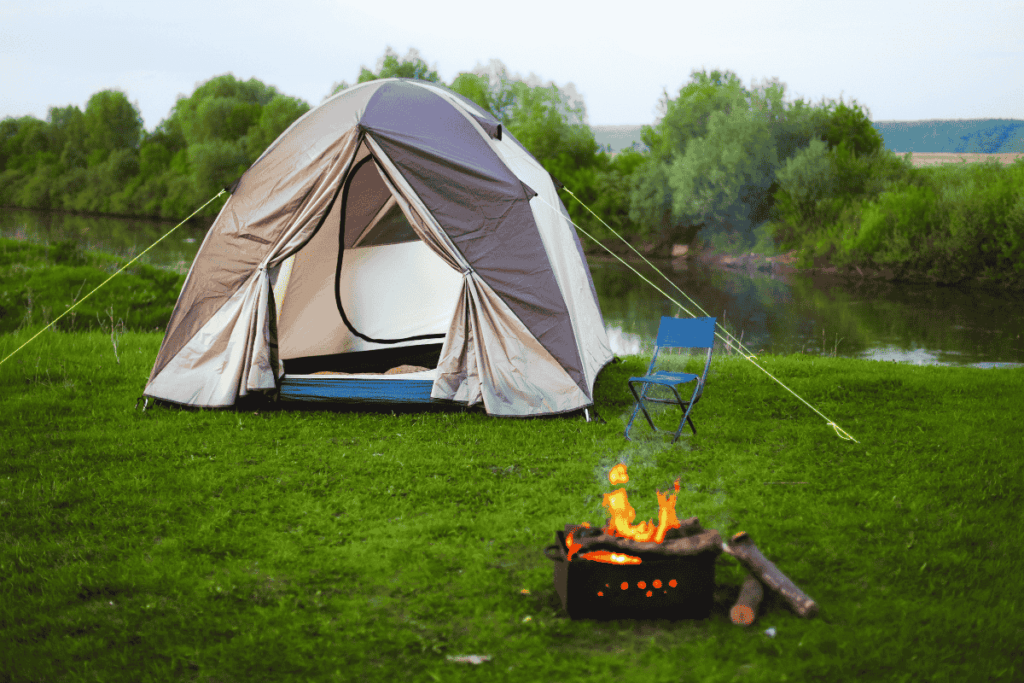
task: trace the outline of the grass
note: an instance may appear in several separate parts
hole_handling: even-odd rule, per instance
[[[1024,483],[1018,427],[1024,370],[920,367],[816,356],[763,357],[764,364],[859,440],[859,445],[839,440],[821,420],[740,357],[716,356],[704,399],[693,411],[699,433],[673,446],[644,436],[632,444],[621,437],[631,406],[625,380],[646,366],[634,356],[607,368],[598,382],[596,403],[606,425],[573,418],[504,421],[475,412],[233,411],[135,410],[162,335],[128,331],[118,341],[118,363],[108,334],[47,332],[0,367],[0,427],[4,436],[0,483],[0,681],[510,680],[535,681],[1022,680],[1019,645],[1024,641],[1022,550],[1016,541]],[[654,490],[682,479],[677,509],[728,535],[746,529],[764,553],[823,607],[819,618],[803,621],[774,601],[751,628],[733,626],[726,615],[744,575],[727,557],[719,558],[717,604],[711,619],[694,622],[574,622],[562,614],[543,549],[565,522],[602,521],[607,469],[619,461],[629,464],[631,501],[641,518],[657,518]],[[0,337],[1,358],[30,336],[23,332]],[[492,661],[478,665],[449,662],[448,655],[489,654]]]
[[[98,251],[85,251],[73,240],[39,244],[0,237],[0,335],[25,328],[38,330],[60,316],[74,302],[81,304],[56,322],[55,328],[65,332],[111,329],[122,327],[146,330],[164,330],[186,276],[141,263],[134,264],[90,298],[90,293],[128,260]]]

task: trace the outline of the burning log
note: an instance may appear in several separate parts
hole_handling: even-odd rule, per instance
[[[778,593],[799,616],[809,618],[818,612],[818,605],[804,593],[770,561],[763,556],[750,536],[745,532],[738,532],[728,543],[721,546],[724,551],[735,558],[765,585]]]
[[[719,554],[722,549],[721,536],[717,530],[701,530],[690,535],[665,541],[661,543],[637,541],[604,534],[574,539],[572,545],[579,546],[579,553],[601,550],[605,550],[632,555],[690,556],[708,552]]]
[[[763,587],[758,579],[752,575],[748,574],[743,584],[736,604],[730,609],[730,618],[732,623],[745,626],[751,625],[756,618],[757,612],[764,595]]]
[[[695,535],[705,531],[701,525],[698,517],[694,516],[676,523],[675,527],[667,531],[666,539],[670,540]],[[577,539],[598,537],[606,534],[606,530],[611,524],[611,520],[606,520],[605,528],[590,527],[589,523],[581,524],[565,524],[565,534],[572,533]]]

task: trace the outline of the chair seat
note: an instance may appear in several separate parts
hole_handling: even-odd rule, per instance
[[[679,373],[663,372],[659,371],[651,375],[640,377],[632,377],[627,381],[632,382],[640,382],[671,386],[698,380],[698,375],[687,373]]]

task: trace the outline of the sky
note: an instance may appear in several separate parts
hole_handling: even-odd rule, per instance
[[[105,89],[120,89],[139,107],[148,131],[168,116],[177,99],[212,77],[229,72],[241,79],[256,78],[315,107],[340,80],[355,84],[361,67],[373,69],[388,47],[403,56],[413,47],[447,84],[459,73],[499,59],[512,73],[563,86],[571,83],[583,99],[591,126],[653,124],[662,92],[674,97],[696,69],[732,70],[746,85],[778,77],[791,100],[852,99],[867,107],[873,120],[1024,118],[1024,0],[974,0],[961,2],[720,0],[700,3],[651,0],[573,2],[524,0],[500,3],[316,0],[262,1],[182,0],[174,3],[5,0],[0,5],[0,117],[31,115],[45,120],[49,106],[85,105],[92,94]]]

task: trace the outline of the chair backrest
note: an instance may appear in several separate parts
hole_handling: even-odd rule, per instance
[[[675,318],[666,316],[661,318],[656,344],[658,348],[667,347],[710,348],[714,346],[714,335],[716,318],[712,317],[700,318]]]
[[[713,349],[716,317],[696,318],[675,318],[665,316],[661,318],[656,345],[647,374],[654,374],[658,359],[659,353],[662,348],[707,348],[703,374],[699,379],[697,395],[701,393],[709,370]]]

